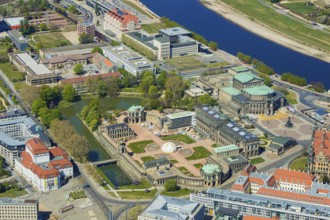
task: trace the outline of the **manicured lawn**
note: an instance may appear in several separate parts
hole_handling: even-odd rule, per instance
[[[252,164],[256,164],[263,163],[265,160],[263,158],[259,157],[251,159],[250,160],[251,165]]]
[[[313,5],[307,5],[306,2],[293,2],[291,3],[286,3],[280,4],[284,7],[288,9],[292,12],[299,15],[306,17],[307,17],[307,15],[315,11],[317,11],[317,7],[316,7]]]
[[[173,140],[182,142],[188,144],[195,143],[195,142],[192,138],[187,135],[183,134],[178,134],[174,135],[171,135],[160,138],[163,140]]]
[[[6,192],[0,193],[0,198],[12,198],[20,196],[27,194],[27,193],[24,189],[22,190],[17,190],[12,189],[8,190],[4,191]]]
[[[219,145],[215,143],[211,145],[213,148],[219,147]]]
[[[146,157],[141,157],[141,159],[143,162],[147,162],[157,159],[151,156],[144,156]]]
[[[285,95],[285,97],[290,104],[295,105],[293,104],[298,104],[297,97],[296,93],[292,91],[288,90],[289,94],[287,95]]]
[[[178,163],[178,161],[174,159],[172,160],[168,160],[173,164]]]
[[[207,65],[201,61],[197,59],[193,56],[184,56],[182,57],[177,57],[167,60],[166,62],[170,65],[174,67],[180,71],[185,71],[192,70],[203,69],[207,67]]]
[[[305,171],[306,167],[307,167],[308,161],[307,157],[300,157],[294,160],[290,163],[290,169],[292,170],[296,170]]]
[[[142,179],[141,182],[141,184],[137,185],[133,184],[129,185],[119,186],[119,189],[143,189],[150,188],[151,186],[151,185],[146,179]]]
[[[131,143],[127,146],[135,153],[144,153],[145,151],[144,147],[145,148],[148,144],[150,144],[154,142],[151,140],[145,140],[143,141]]]
[[[198,146],[193,148],[194,149],[194,153],[190,156],[186,157],[187,160],[196,160],[205,158],[211,155],[211,152],[207,150],[207,149],[202,146]]]
[[[66,38],[59,32],[52,32],[50,33],[38,34],[31,36],[31,39],[29,42],[33,46],[40,44],[40,48],[50,48],[64,46],[72,45],[70,41]],[[32,38],[36,41],[35,43],[32,39]]]
[[[192,175],[186,167],[178,167],[178,170],[183,174],[187,176],[193,176],[193,173]]]
[[[314,47],[324,49],[322,50],[330,51],[330,42],[329,40],[330,34],[324,32],[319,30],[308,27],[303,23],[276,12],[272,9],[259,3],[258,0],[241,0],[237,1],[229,0],[221,0],[225,3],[240,11],[253,19],[257,20],[262,23],[282,33],[300,41],[304,42],[309,45],[313,45]]]
[[[193,165],[198,169],[199,169],[204,165],[200,163],[197,163]]]
[[[150,24],[143,24],[142,23],[141,28],[148,33],[152,34],[154,33],[158,33],[158,30],[161,29],[166,28],[165,24],[161,23],[152,23]]]
[[[145,199],[151,199],[155,197],[157,190],[150,190],[150,192],[140,191],[133,191],[121,192],[117,192],[123,200],[124,199],[132,199],[136,200]]]
[[[182,188],[181,189],[177,190],[179,191],[169,192],[165,190],[160,193],[162,195],[174,197],[177,197],[186,196],[190,194],[191,190]]]

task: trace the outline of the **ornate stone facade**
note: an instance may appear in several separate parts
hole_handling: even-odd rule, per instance
[[[136,106],[132,105],[128,110],[128,119],[127,117],[128,123],[140,123],[145,121],[145,116],[144,107],[140,106]]]

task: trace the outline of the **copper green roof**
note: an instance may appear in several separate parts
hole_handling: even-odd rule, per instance
[[[237,67],[230,68],[237,73],[249,71],[248,70],[246,67],[242,66],[239,66]]]
[[[274,93],[274,90],[267,86],[263,85],[259,86],[256,86],[243,89],[243,91],[244,91],[249,94],[253,96],[264,96]]]
[[[242,93],[237,89],[233,87],[226,87],[221,89],[223,90],[223,91],[228,94],[232,96],[238,95]]]
[[[129,112],[133,112],[142,110],[145,108],[141,106],[133,106],[135,105],[131,106],[128,110]]]
[[[235,79],[241,82],[242,83],[246,83],[251,81],[255,79],[258,80],[263,80],[258,76],[249,71],[247,72],[242,72],[235,75],[234,78]]]
[[[229,151],[237,150],[240,148],[236,145],[229,145],[227,146],[223,146],[214,148],[213,151],[216,153],[221,153]]]
[[[217,164],[207,164],[202,167],[202,171],[206,174],[213,174],[215,172],[221,172],[220,166]]]

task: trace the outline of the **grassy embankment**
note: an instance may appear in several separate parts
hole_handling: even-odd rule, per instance
[[[329,42],[330,34],[325,33],[319,30],[313,29],[300,22],[281,14],[277,13],[272,9],[266,6],[261,4],[256,0],[240,0],[236,1],[230,0],[223,0],[221,1],[227,4],[250,17],[252,21],[254,19],[272,28],[277,31],[282,33],[290,37],[306,44],[325,51],[330,51],[330,40]]]

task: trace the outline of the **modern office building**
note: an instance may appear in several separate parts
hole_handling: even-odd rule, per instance
[[[56,70],[52,71],[47,68],[44,64],[38,64],[30,55],[26,53],[21,53],[17,54],[15,53],[11,53],[13,54],[9,54],[10,61],[17,67],[19,71],[27,73],[26,74],[26,82],[31,85],[39,85],[43,84],[54,83],[59,81],[59,72]]]
[[[236,73],[233,78],[233,85],[229,87],[225,87],[220,89],[220,102],[224,109],[235,115],[256,114],[264,114],[268,115],[273,114],[280,108],[286,105],[286,100],[284,96],[280,92],[276,91],[269,87],[263,84],[263,79],[259,77],[253,73],[248,71]]]
[[[184,127],[196,126],[196,112],[184,111],[183,112],[179,112],[171,114],[166,115],[167,121],[167,128],[170,129],[176,129]]]
[[[24,37],[16,30],[11,30],[7,32],[8,35],[12,42],[16,47],[19,51],[26,51],[24,50],[28,47],[28,43]]]
[[[37,138],[34,138],[27,141],[25,151],[21,153],[21,157],[16,159],[15,164],[15,169],[29,182],[37,189],[40,191],[45,192],[58,189],[62,184],[65,179],[73,177],[73,166],[68,156],[62,148],[56,147],[48,148],[43,144],[41,140]]]
[[[330,131],[329,131],[325,129],[320,129],[316,127],[314,127],[312,138],[312,142],[308,150],[309,158],[308,164],[308,168],[309,172],[312,172],[319,176],[330,176]]]
[[[209,213],[216,217],[221,216],[224,208],[235,210],[239,212],[240,219],[244,216],[253,216],[267,218],[272,218],[279,217],[279,219],[288,219],[311,220],[325,220],[330,218],[330,209],[329,204],[314,204],[308,201],[301,201],[298,197],[294,199],[283,197],[285,198],[279,198],[272,195],[247,194],[233,191],[216,189],[217,188],[210,188],[204,193],[195,193],[190,195],[190,200],[202,204],[204,204]]]
[[[117,65],[122,67],[130,73],[134,75],[135,76],[140,76],[143,72],[148,71],[155,73],[156,68],[155,68],[154,64],[142,56],[126,47],[127,46],[119,45],[121,46],[103,48],[103,53],[105,57],[109,58],[112,62],[117,64]]]
[[[255,135],[243,128],[234,121],[232,120],[226,115],[218,111],[215,107],[205,106],[195,106],[196,118],[196,129],[205,136],[209,138],[219,144],[224,145],[228,145],[235,144],[240,148],[241,154],[247,157],[255,156],[259,154],[259,138]]]
[[[91,36],[95,36],[95,26],[92,22],[88,21],[83,22],[79,23],[78,22],[77,27],[78,35],[82,35],[80,34],[84,33]]]
[[[160,195],[138,216],[138,220],[164,219],[169,220],[175,219],[186,220],[199,220],[204,218],[204,206],[198,203],[183,199]]]
[[[47,137],[43,132],[41,127],[34,123],[32,119],[20,111],[17,110],[13,112],[9,112],[1,114],[0,119],[0,156],[4,158],[9,165],[14,165],[15,159],[19,157],[25,148],[25,142],[31,138],[35,137],[39,138],[43,141],[45,145],[50,146],[50,141]]]
[[[131,41],[133,41],[141,47],[150,52],[159,60],[168,59],[170,58],[197,54],[199,51],[200,43],[191,38],[192,34],[188,31],[180,27],[176,27],[172,28],[160,29],[158,34],[151,36],[146,36],[140,32],[131,32],[124,34],[125,38],[127,38]]]
[[[131,12],[117,8],[115,8],[107,12],[104,16],[104,20],[103,24],[104,30],[108,30],[114,33],[118,39],[121,39],[123,33],[131,31],[135,31],[140,29],[140,25],[138,17],[132,14]]]
[[[0,220],[38,220],[38,213],[39,209],[38,206],[38,201],[36,200],[22,199],[3,198],[1,199],[0,200]]]

